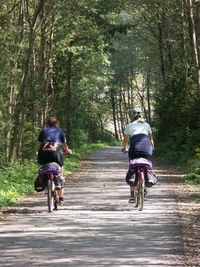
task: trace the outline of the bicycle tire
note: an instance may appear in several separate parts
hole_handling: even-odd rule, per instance
[[[138,210],[141,211],[143,210],[144,202],[144,182],[145,184],[144,179],[144,173],[143,171],[140,173],[141,177],[140,177],[143,181],[143,183],[139,183],[138,194]]]
[[[138,185],[137,185],[134,191],[135,205],[136,209],[138,207],[139,201],[139,196]]]
[[[54,200],[53,191],[53,187],[52,180],[48,177],[47,191],[47,195],[48,209],[49,212],[52,212],[54,207]]]
[[[58,208],[58,199],[56,190],[54,190],[54,210],[57,210]]]

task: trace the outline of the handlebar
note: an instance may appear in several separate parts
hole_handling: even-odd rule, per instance
[[[71,155],[72,153],[73,155],[73,152],[70,148],[68,153],[64,152],[64,156],[67,157]]]

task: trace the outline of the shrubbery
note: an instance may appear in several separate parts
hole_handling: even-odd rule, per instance
[[[166,161],[170,163],[178,165],[182,167],[186,174],[186,178],[185,182],[191,184],[200,184],[200,148],[197,148],[193,151],[185,148],[179,149],[173,145],[173,146],[169,143],[161,143],[157,145],[157,146],[155,154],[156,156],[160,156]]]

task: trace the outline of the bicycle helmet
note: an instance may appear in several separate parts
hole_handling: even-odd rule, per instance
[[[131,109],[129,114],[132,121],[132,119],[135,119],[143,117],[143,112],[141,108],[137,107],[136,107],[132,109]]]

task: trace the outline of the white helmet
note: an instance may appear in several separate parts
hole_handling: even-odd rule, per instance
[[[132,109],[131,109],[129,114],[131,119],[135,118],[136,117],[140,118],[143,117],[143,112],[141,108],[137,107],[136,107]]]

